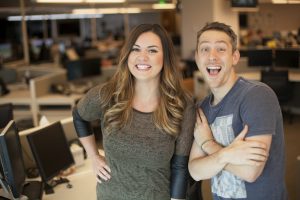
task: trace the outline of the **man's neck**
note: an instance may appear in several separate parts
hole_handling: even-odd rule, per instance
[[[238,78],[237,74],[234,73],[232,78],[224,85],[221,87],[217,88],[213,88],[212,90],[213,96],[212,105],[217,105],[227,94],[232,88],[236,82]]]

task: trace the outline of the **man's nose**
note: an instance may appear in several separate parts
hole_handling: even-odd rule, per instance
[[[217,58],[217,53],[215,49],[212,49],[209,53],[209,60],[211,61],[215,61]]]

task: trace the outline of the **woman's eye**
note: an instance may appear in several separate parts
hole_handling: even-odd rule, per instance
[[[155,49],[150,49],[149,52],[152,53],[156,53],[159,52]]]
[[[139,52],[139,49],[137,48],[133,48],[132,47],[131,52]]]

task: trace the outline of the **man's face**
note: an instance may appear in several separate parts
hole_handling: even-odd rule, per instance
[[[212,90],[227,86],[230,87],[235,81],[235,75],[233,65],[236,65],[239,59],[239,54],[238,50],[232,53],[232,48],[231,41],[230,37],[225,33],[220,31],[213,30],[209,30],[202,33],[199,39],[198,46],[198,50],[195,54],[195,60],[199,69],[203,75],[206,82]]]

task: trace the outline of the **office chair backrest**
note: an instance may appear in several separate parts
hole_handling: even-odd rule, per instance
[[[9,121],[13,119],[13,107],[11,103],[6,103],[8,104],[0,104],[0,129],[5,127],[9,122]]]
[[[288,71],[286,70],[284,71],[262,71],[261,81],[265,83],[271,87],[273,89],[277,96],[280,103],[284,103],[290,100],[291,98],[292,93],[289,91],[292,91],[291,86],[292,88],[292,85],[288,77]]]

